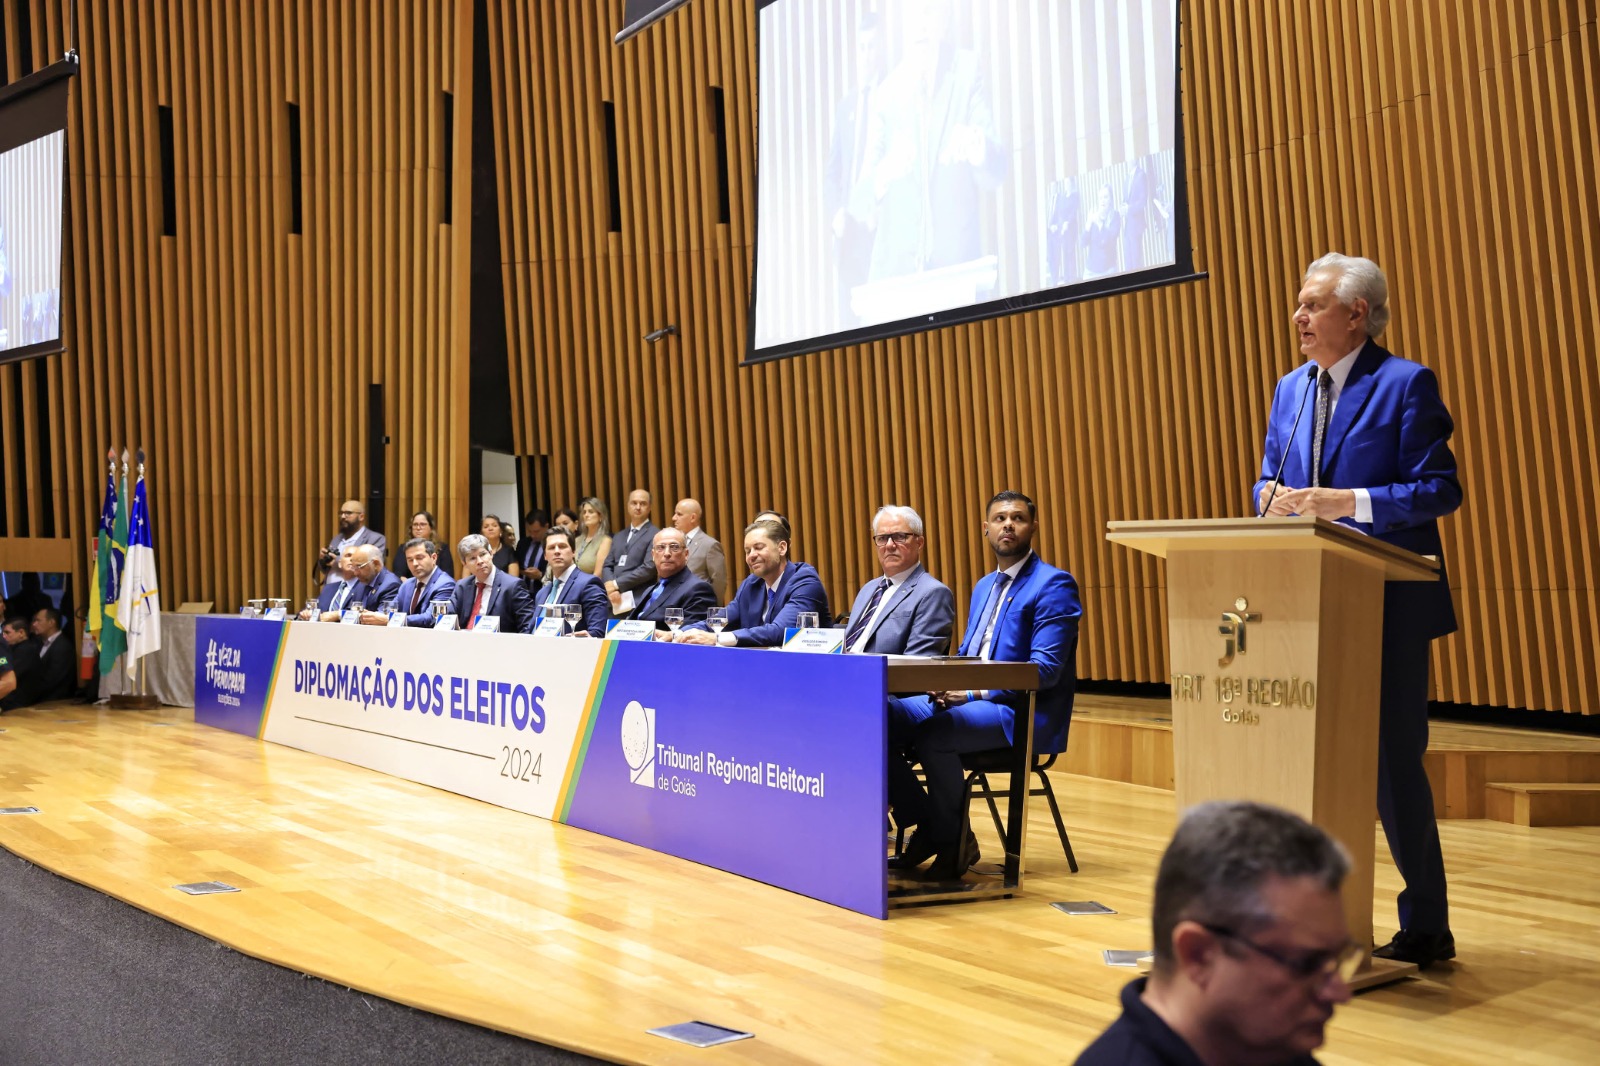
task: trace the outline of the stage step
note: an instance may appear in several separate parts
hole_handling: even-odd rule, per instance
[[[1491,782],[1486,785],[1486,818],[1529,827],[1554,826],[1600,826],[1600,783],[1521,783]]]

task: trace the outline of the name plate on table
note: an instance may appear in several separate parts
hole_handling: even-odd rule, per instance
[[[631,620],[619,621],[613,620],[608,622],[604,640],[627,640],[644,641],[653,640],[656,632],[656,623],[648,620]]]
[[[387,623],[387,627],[404,627],[406,624],[406,615],[401,611],[396,610],[390,612]]]
[[[282,621],[286,620],[286,608],[280,607],[275,607],[267,610],[263,616],[265,620],[272,621]]]
[[[547,637],[559,637],[563,635],[565,630],[565,623],[563,618],[546,618],[541,621],[534,631],[534,636]]]
[[[361,610],[358,608],[348,608],[342,614],[340,620],[341,624],[359,624],[361,616]]]
[[[433,627],[435,632],[456,630],[458,626],[458,620],[456,614],[444,614],[438,616]]]
[[[473,628],[472,632],[489,633],[498,633],[500,629],[500,616],[492,616],[484,615],[479,617]]]
[[[834,628],[808,628],[806,629],[786,629],[782,650],[817,653],[839,654],[843,652],[844,639],[847,630]]]

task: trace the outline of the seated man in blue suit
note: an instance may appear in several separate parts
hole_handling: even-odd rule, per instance
[[[379,623],[385,623],[399,592],[401,582],[398,576],[386,568],[382,551],[376,545],[369,544],[356,547],[356,575],[366,587],[357,604],[363,612],[363,622],[366,614],[376,614]]]
[[[675,636],[678,642],[709,645],[752,647],[775,647],[782,643],[785,630],[795,626],[799,613],[815,612],[820,620],[829,617],[827,595],[814,568],[808,564],[787,562],[789,545],[784,526],[773,520],[759,520],[746,527],[744,538],[745,560],[750,572],[727,609],[727,628],[718,635],[708,632],[703,621],[686,627]]]
[[[1033,662],[1039,670],[1039,686],[1034,705],[1034,752],[1048,753],[1064,751],[1075,690],[1075,658],[1081,612],[1077,583],[1070,574],[1044,562],[1031,550],[1037,524],[1036,505],[1019,492],[1001,491],[986,507],[985,538],[996,559],[996,570],[978,581],[973,591],[967,628],[958,653],[993,661]],[[929,875],[942,881],[960,878],[979,857],[976,840],[970,829],[962,837],[964,781],[961,754],[1011,746],[1015,714],[1028,708],[1027,691],[968,691],[937,693],[889,700],[889,792],[899,825],[918,825],[896,865],[910,871],[934,856]],[[903,751],[909,746],[923,766],[927,784],[925,793]]]
[[[439,566],[438,547],[430,538],[415,537],[403,544],[402,551],[411,575],[400,584],[390,612],[400,612],[407,627],[433,628],[434,618],[431,606],[435,601],[451,602],[456,582]],[[361,618],[362,624],[388,625],[388,615],[376,612],[365,612]]]
[[[672,608],[683,609],[685,623],[703,622],[710,608],[716,606],[716,597],[709,583],[689,570],[687,538],[680,530],[669,527],[656,532],[651,549],[658,582],[635,594],[636,605],[627,618],[635,620],[654,621],[658,631],[670,629],[665,620],[665,611]]]
[[[457,583],[452,604],[458,627],[463,630],[477,628],[483,618],[496,617],[501,633],[530,633],[536,625],[533,599],[520,580],[496,568],[487,540],[481,534],[472,534],[460,539],[458,550],[464,564],[463,576]]]
[[[1374,955],[1427,966],[1456,954],[1449,923],[1445,874],[1431,791],[1423,764],[1428,738],[1429,642],[1458,628],[1444,566],[1438,519],[1459,508],[1463,496],[1449,442],[1454,426],[1431,369],[1389,353],[1376,342],[1390,316],[1386,278],[1375,262],[1334,253],[1314,261],[1306,271],[1293,318],[1301,353],[1313,362],[1280,379],[1273,398],[1260,479],[1254,488],[1257,510],[1277,515],[1313,515],[1340,522],[1410,551],[1441,558],[1438,582],[1389,582],[1385,587],[1380,678],[1378,808],[1390,849],[1406,885],[1398,900],[1400,931]],[[1294,420],[1302,404],[1311,407],[1297,433]],[[1281,482],[1273,482],[1280,461],[1283,466]]]
[[[357,575],[359,545],[349,544],[341,550],[335,560],[331,569],[334,579],[324,583],[318,597],[317,606],[318,620],[326,622],[337,622],[346,608],[359,606],[364,600],[367,588]],[[302,610],[299,616],[302,620],[309,620],[310,612]]]
[[[846,628],[845,653],[943,655],[948,651],[954,616],[954,598],[950,589],[925,571],[921,564],[924,525],[919,515],[910,507],[888,505],[879,509],[872,522],[872,536],[883,576],[867,583],[857,594]]]
[[[593,637],[603,637],[607,620],[611,617],[611,606],[602,581],[595,575],[586,573],[574,565],[575,555],[572,533],[558,525],[547,529],[543,539],[543,578],[535,599],[535,618],[540,619],[546,605],[580,604],[583,614],[576,632]]]

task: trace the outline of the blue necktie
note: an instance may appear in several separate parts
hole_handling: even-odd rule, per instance
[[[863,634],[872,620],[884,595],[891,585],[890,579],[883,578],[855,624],[846,635],[844,648],[847,652],[853,649],[857,641]]]
[[[662,592],[666,583],[666,579],[662,579],[658,583],[638,606],[635,613],[642,614],[649,605],[653,603]]]
[[[549,594],[546,602],[552,604],[560,604],[560,590],[564,579],[560,578],[555,578],[552,583]]]
[[[984,648],[984,637],[994,622],[1000,606],[1004,599],[1004,592],[1011,579],[1009,575],[1001,572],[992,586],[979,627],[973,632],[978,643],[973,652],[988,658]]]
[[[775,599],[776,599],[776,590],[769,587],[766,591],[766,603],[763,615],[763,623],[770,622],[772,618]]]
[[[336,595],[330,605],[330,609],[336,611],[342,611],[352,587],[352,582],[345,581]]]

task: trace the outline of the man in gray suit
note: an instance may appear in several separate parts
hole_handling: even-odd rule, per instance
[[[718,603],[724,602],[727,576],[727,565],[723,547],[701,527],[704,513],[699,502],[690,497],[678,502],[672,517],[672,526],[685,535],[688,547],[688,571],[710,584]]]
[[[627,503],[628,527],[617,531],[613,536],[610,550],[602,568],[601,577],[615,613],[620,614],[633,608],[624,604],[621,594],[655,585],[657,577],[651,551],[654,536],[660,530],[650,521],[651,495],[647,490],[635,489],[629,495]]]
[[[339,521],[339,534],[333,538],[319,556],[316,566],[323,585],[342,578],[335,564],[345,547],[371,544],[375,546],[381,556],[387,556],[386,537],[365,527],[366,514],[364,506],[359,500],[352,499],[341,503]]]
[[[855,599],[847,627],[844,650],[849,653],[939,655],[947,653],[953,628],[954,600],[951,590],[921,567],[925,528],[919,515],[911,507],[887,505],[879,509],[872,522],[872,535],[883,576],[864,585]]]

